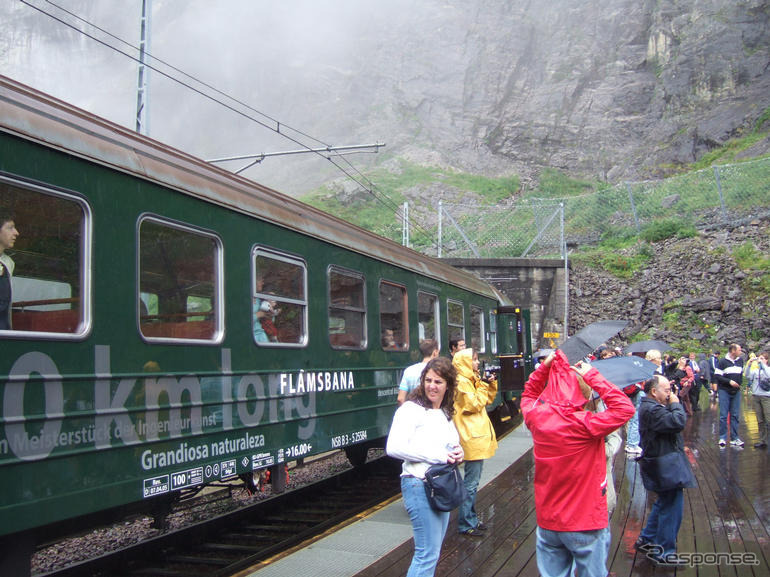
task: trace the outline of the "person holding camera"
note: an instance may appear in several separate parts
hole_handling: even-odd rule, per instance
[[[469,347],[455,353],[451,361],[457,372],[457,392],[455,398],[455,410],[454,421],[459,434],[465,457],[463,480],[467,494],[466,498],[460,506],[458,514],[458,530],[460,534],[470,537],[482,537],[486,527],[479,519],[475,509],[476,495],[482,471],[484,460],[494,456],[498,445],[494,429],[486,410],[487,405],[493,402],[497,392],[497,381],[483,381],[478,374],[479,364],[478,353]]]
[[[770,353],[761,351],[756,360],[751,366],[748,373],[748,380],[750,384],[753,402],[757,419],[758,433],[758,442],[754,443],[754,448],[763,448],[767,447],[767,443],[770,432],[770,366],[768,366],[768,360],[770,357]]]
[[[639,412],[641,440],[644,458],[656,458],[675,451],[684,452],[684,445],[681,432],[686,424],[687,418],[683,407],[667,378],[660,375],[655,375],[645,383],[645,392],[647,396],[642,399]],[[657,498],[652,507],[646,524],[634,545],[635,549],[646,554],[656,564],[676,566],[687,564],[676,552],[677,536],[682,522],[684,500],[682,487],[658,491]],[[650,480],[659,485],[659,479],[654,478]],[[647,480],[643,478],[647,489]]]
[[[686,413],[690,417],[693,413],[689,395],[694,382],[694,375],[690,366],[688,357],[682,356],[677,360],[677,367],[673,372],[673,381],[677,383],[676,391],[682,403]]]
[[[542,577],[571,576],[573,563],[578,577],[603,576],[607,574],[606,564],[609,534],[608,521],[605,437],[623,425],[634,413],[634,406],[625,393],[607,380],[586,362],[571,367],[563,351],[556,350],[529,376],[521,401],[521,409],[527,428],[531,431],[534,446],[535,474],[536,549],[538,569]],[[580,388],[578,375],[600,397],[606,407],[604,411],[596,413],[585,410],[587,400]]]

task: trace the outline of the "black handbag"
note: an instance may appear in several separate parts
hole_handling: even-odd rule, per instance
[[[433,465],[427,469],[424,481],[427,498],[431,506],[434,510],[446,512],[457,508],[467,495],[462,477],[456,464],[439,464]]]
[[[676,450],[657,457],[650,457],[642,456],[637,460],[640,466],[643,484],[646,490],[658,493],[681,488],[693,488],[697,486],[690,464],[684,452]]]

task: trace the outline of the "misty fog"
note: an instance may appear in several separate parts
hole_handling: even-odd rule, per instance
[[[152,0],[149,54],[193,77],[195,81],[148,57],[147,64],[163,70],[243,113],[239,115],[154,71],[150,71],[147,120],[151,137],[206,159],[265,152],[293,150],[303,147],[248,119],[247,114],[273,127],[279,120],[287,134],[309,147],[363,144],[389,140],[388,134],[371,132],[366,126],[373,98],[366,93],[350,94],[352,78],[365,72],[366,52],[380,50],[378,30],[406,25],[414,3],[399,0],[375,3],[352,0],[295,0],[280,3],[263,0],[174,1]],[[125,126],[135,127],[138,63],[17,0],[0,0],[3,33],[0,42],[0,73]],[[53,3],[29,0],[30,4],[63,19],[136,58],[140,34],[141,0],[58,0]],[[268,159],[244,173],[249,178],[283,189],[318,184],[301,177],[309,169],[327,171],[326,177],[341,176],[324,160],[311,160],[312,155]],[[131,48],[61,11],[57,5],[128,43]],[[270,117],[269,119],[202,86],[197,79]],[[368,154],[348,157],[355,164],[366,163]],[[223,165],[232,170],[244,166],[244,160]],[[290,131],[290,126],[320,141]],[[392,76],[386,69],[379,72],[384,77]]]

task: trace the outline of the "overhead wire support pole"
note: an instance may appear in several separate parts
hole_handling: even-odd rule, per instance
[[[409,206],[408,202],[404,202],[402,212],[402,245],[406,247],[410,247],[409,228]]]
[[[137,95],[136,122],[136,132],[142,134],[149,135],[149,121],[147,121],[149,70],[145,65],[145,60],[146,56],[149,51],[150,33],[151,0],[142,0],[142,11],[140,37]]]

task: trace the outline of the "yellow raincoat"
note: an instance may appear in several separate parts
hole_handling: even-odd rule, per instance
[[[469,461],[486,459],[493,456],[497,447],[496,436],[491,422],[487,414],[486,406],[494,400],[497,390],[497,385],[496,381],[489,383],[482,381],[473,370],[472,359],[472,349],[468,348],[455,353],[452,362],[457,371],[457,389],[455,397],[455,413],[453,419],[460,436],[460,443],[464,452],[464,459]]]

